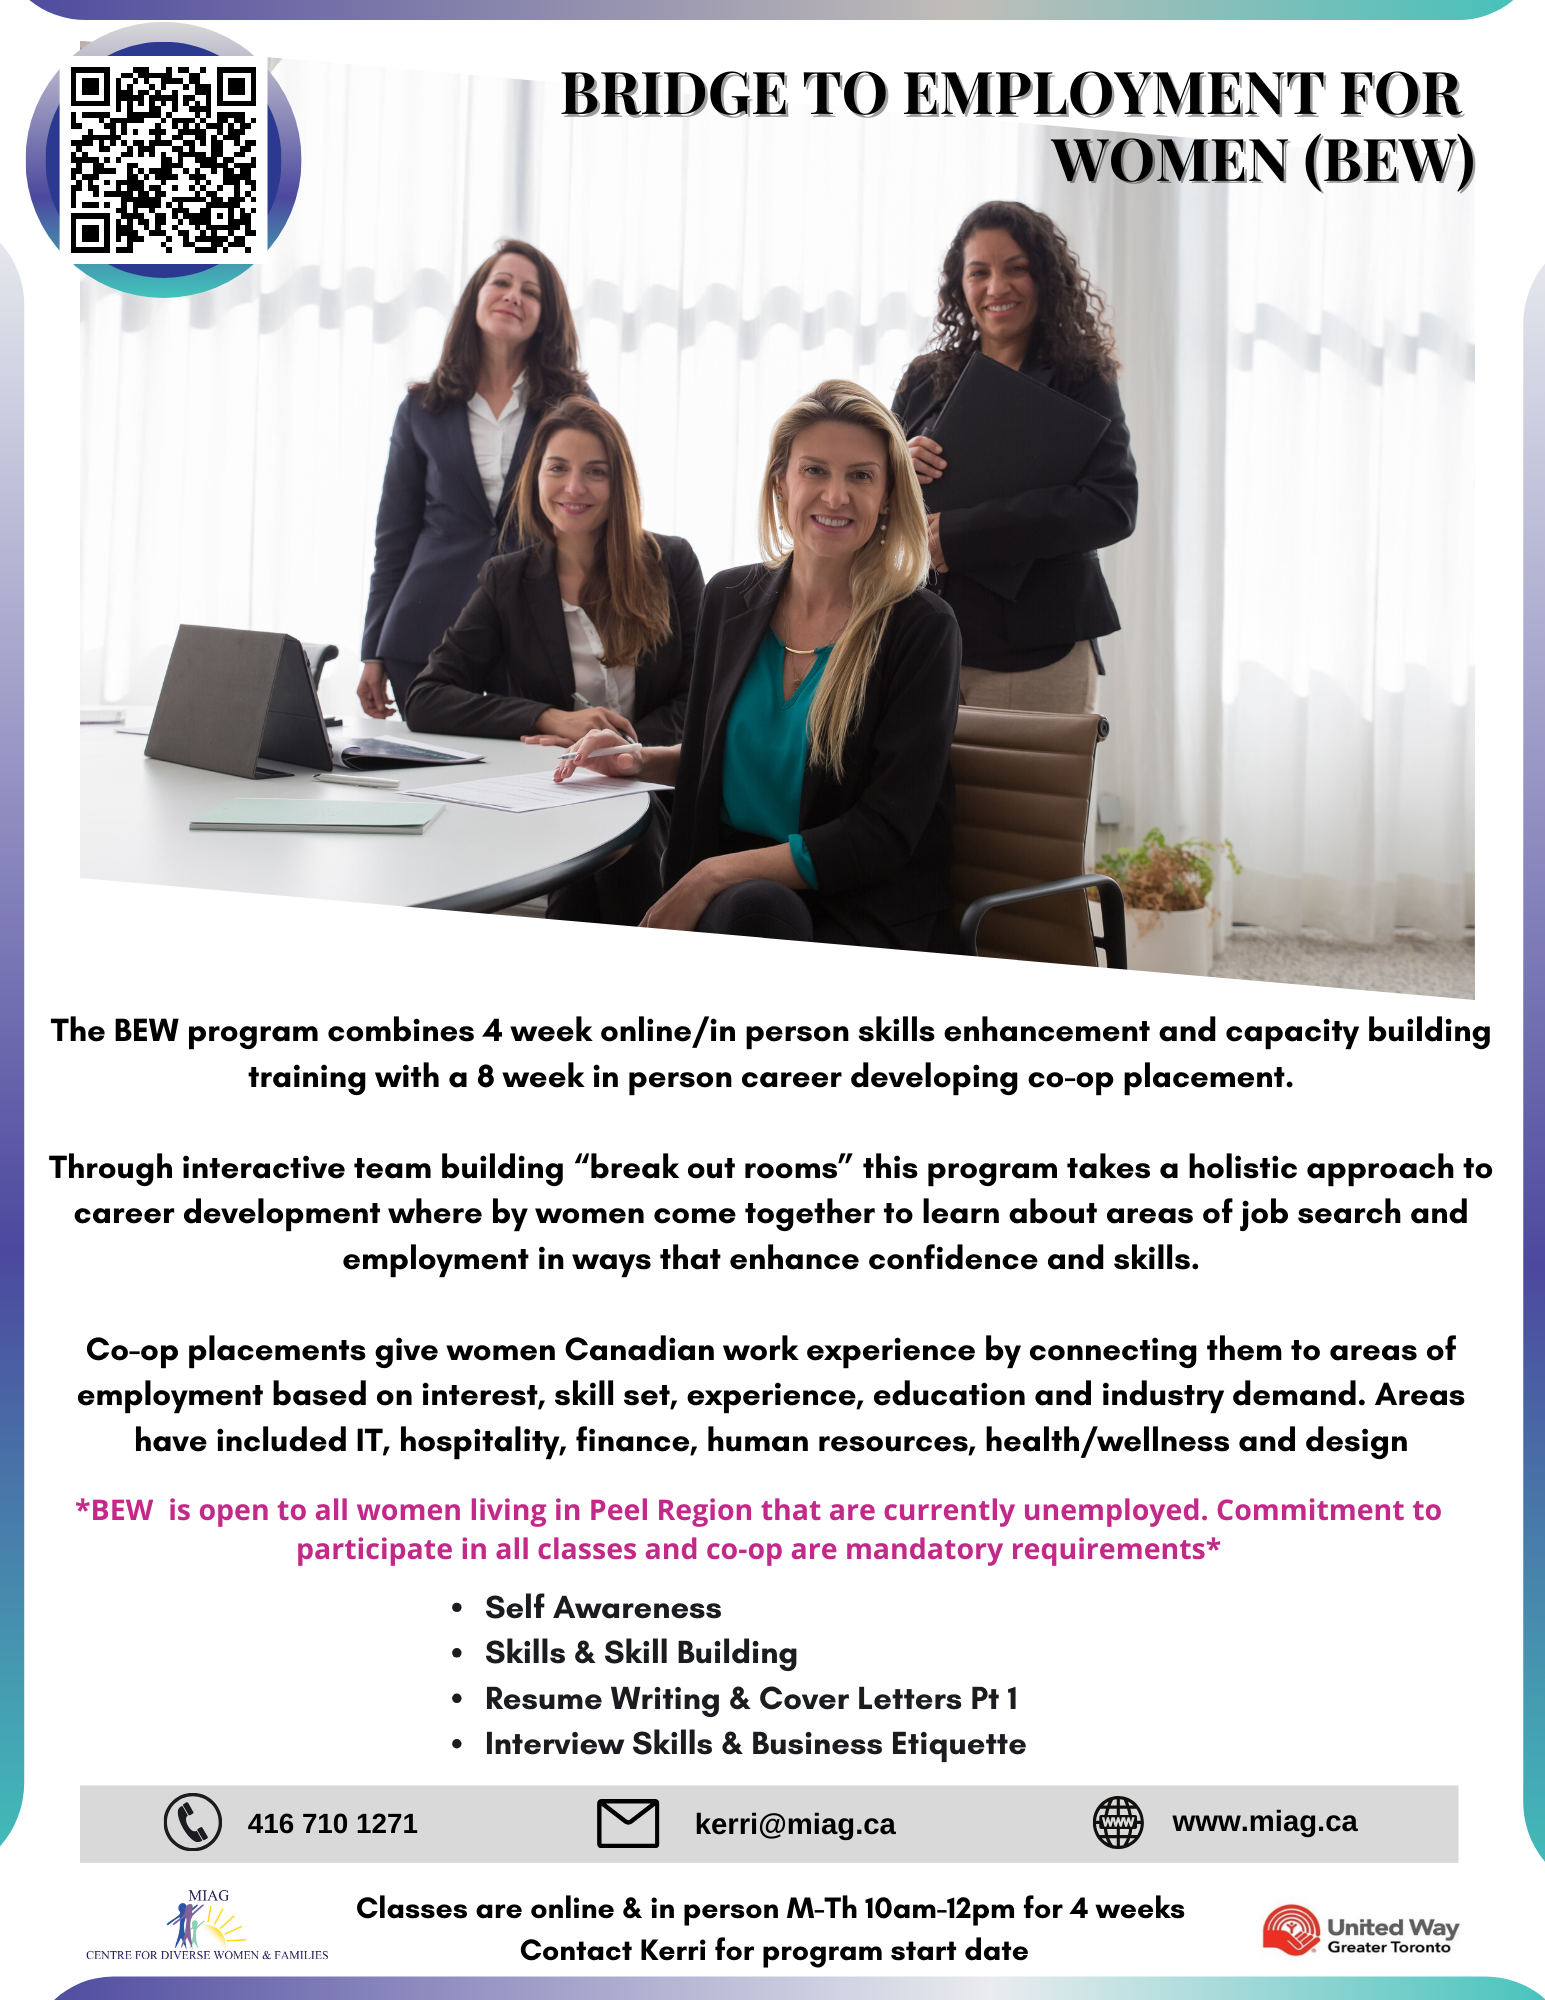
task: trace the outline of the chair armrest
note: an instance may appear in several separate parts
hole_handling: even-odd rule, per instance
[[[1073,890],[1096,889],[1102,914],[1103,936],[1097,943],[1106,953],[1107,969],[1128,969],[1123,897],[1118,882],[1102,874],[1087,874],[979,898],[966,909],[960,926],[960,949],[975,956],[977,935],[983,919],[992,910]]]

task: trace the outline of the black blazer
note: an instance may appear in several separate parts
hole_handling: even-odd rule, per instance
[[[1012,669],[1018,655],[1039,652],[1054,659],[1077,643],[1119,630],[1119,621],[1095,551],[1129,537],[1135,528],[1138,489],[1129,431],[1115,383],[1096,375],[1075,382],[1062,372],[1035,364],[1033,350],[1022,371],[1110,419],[1109,427],[1077,483],[1027,490],[1007,500],[943,512],[940,521],[940,541],[947,567],[937,587],[955,611],[962,629],[965,665]],[[904,377],[892,408],[910,437],[930,431],[946,400],[934,392],[929,374],[915,362]],[[1033,563],[1016,599],[1009,602],[975,580],[974,569],[1012,565],[1030,558]]]
[[[484,565],[477,588],[411,688],[405,704],[406,721],[416,731],[511,738],[535,732],[544,708],[572,709],[575,682],[553,548],[542,541],[495,558]],[[672,745],[681,739],[704,586],[700,566],[690,545],[679,537],[657,535],[670,595],[671,631],[662,646],[640,658],[635,671],[635,727],[642,743]]]
[[[498,530],[543,411],[528,406],[520,426],[496,516],[489,507],[472,446],[465,404],[451,405],[432,415],[411,393],[400,404],[393,427],[377,520],[375,564],[369,591],[360,658],[423,662],[467,603],[482,565],[494,554]]]
[[[935,596],[920,590],[892,606],[859,716],[846,744],[842,779],[807,763],[798,822],[820,884],[819,896],[836,912],[868,916],[890,933],[947,909],[954,801],[949,756],[959,697],[960,634],[953,613]],[[723,763],[728,714],[767,630],[787,572],[757,565],[716,574],[705,593],[664,872],[667,887],[728,845],[721,817]]]

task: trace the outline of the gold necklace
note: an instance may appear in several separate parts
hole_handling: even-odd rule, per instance
[[[774,631],[773,635],[786,653],[802,657],[812,657],[823,648],[819,647],[807,648],[796,648],[789,645]],[[835,644],[835,640],[827,643],[826,651]]]
[[[811,666],[798,667],[793,670],[794,677],[793,684],[796,690],[800,687],[813,669],[813,660],[821,648],[799,649],[790,647],[779,640],[786,655],[798,659],[807,659],[812,662]]]

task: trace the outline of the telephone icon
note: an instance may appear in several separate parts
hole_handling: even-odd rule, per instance
[[[169,1841],[182,1851],[198,1853],[206,1851],[219,1839],[223,1822],[219,1807],[206,1794],[182,1793],[173,1798],[166,1808],[163,1817],[163,1828]]]

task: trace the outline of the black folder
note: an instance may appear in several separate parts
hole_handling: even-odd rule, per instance
[[[990,501],[1007,499],[1030,488],[1074,483],[1110,426],[1109,419],[1027,375],[977,353],[972,355],[930,432],[948,461],[944,475],[923,488],[924,504],[930,514],[966,508]],[[998,570],[969,572],[976,580],[1005,598],[1016,598],[1032,565],[1030,560]]]
[[[471,764],[485,761],[484,753],[454,752],[393,736],[378,735],[349,741],[338,747],[336,762],[345,771],[364,772],[400,768],[421,768],[429,766]]]

